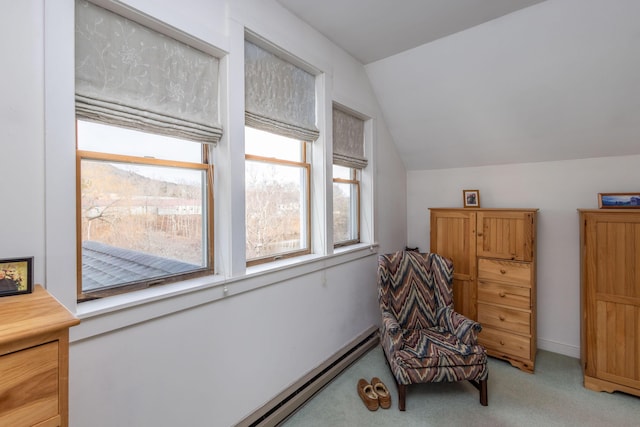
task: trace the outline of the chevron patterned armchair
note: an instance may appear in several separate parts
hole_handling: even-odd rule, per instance
[[[488,406],[487,385],[488,372],[486,350],[477,344],[477,335],[482,325],[454,311],[452,289],[453,265],[450,260],[434,253],[422,253],[406,251],[378,256],[378,298],[382,314],[381,344],[398,388],[399,410],[405,411],[406,387],[411,384],[433,382],[451,382],[469,380],[480,392],[480,404]]]

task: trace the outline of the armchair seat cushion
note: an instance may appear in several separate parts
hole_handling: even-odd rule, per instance
[[[478,345],[468,345],[463,343],[454,335],[440,328],[429,328],[427,329],[419,329],[403,330],[403,346],[395,352],[394,357],[408,368],[418,368],[441,367],[464,366],[482,364],[487,363],[487,357],[484,348]]]

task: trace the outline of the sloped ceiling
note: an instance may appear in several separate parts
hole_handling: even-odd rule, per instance
[[[283,6],[308,23],[364,64],[370,63],[480,24],[544,0],[348,0],[276,0]]]
[[[309,0],[278,0],[364,63],[394,142],[408,170],[417,170],[575,159],[633,154],[640,154],[640,17],[640,2],[633,0],[610,0],[482,1],[403,1],[331,0],[320,2]],[[425,15],[436,21],[425,25]],[[338,11],[329,16],[325,9]]]

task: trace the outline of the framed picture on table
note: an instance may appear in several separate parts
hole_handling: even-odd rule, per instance
[[[25,258],[0,259],[0,297],[5,296],[31,293],[33,289],[33,257]]]

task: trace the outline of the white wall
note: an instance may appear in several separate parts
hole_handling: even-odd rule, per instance
[[[191,287],[167,286],[174,296],[167,298],[155,291],[146,294],[146,300],[133,302],[122,298],[93,311],[75,303],[75,206],[73,82],[73,0],[29,0],[3,3],[0,7],[0,43],[7,60],[0,85],[0,132],[3,161],[0,176],[9,206],[2,209],[0,257],[35,255],[36,279],[83,320],[71,330],[70,371],[70,421],[73,426],[119,426],[232,425],[323,361],[379,319],[375,294],[376,253],[367,249],[313,259],[298,267],[245,276],[234,274],[233,261],[220,263],[227,276]],[[370,185],[376,184],[371,203],[370,234],[382,251],[400,250],[406,242],[406,172],[398,157],[362,66],[271,0],[224,1],[184,0],[179,3],[131,0],[126,3],[229,54],[223,60],[225,136],[219,147],[228,158],[239,154],[230,147],[242,133],[243,103],[235,90],[242,87],[242,42],[244,25],[325,73],[326,96],[372,117],[375,143],[370,152],[378,173],[372,172]],[[238,202],[225,191],[216,199],[217,221],[230,219],[237,206],[226,209],[219,206]],[[233,178],[216,168],[220,185]],[[221,237],[227,224],[218,223]],[[218,249],[228,256],[229,245]]]
[[[596,158],[592,159],[422,171],[408,171],[408,245],[428,249],[430,232],[429,207],[462,207],[462,189],[480,189],[481,207],[514,208],[539,208],[537,243],[538,264],[537,269],[537,327],[539,348],[579,358],[580,340],[580,276],[578,208],[597,208],[597,192],[629,192],[638,191],[637,184],[640,180],[640,156],[631,156]]]
[[[73,343],[71,350],[71,420],[73,426],[224,426],[232,425],[323,361],[371,325],[378,314],[375,290],[375,259],[368,258],[280,283],[244,294],[169,315]]]
[[[2,206],[0,216],[0,259],[33,256],[37,257],[34,267],[36,277],[41,281],[44,273],[44,172],[43,59],[42,3],[35,1],[25,2],[4,2],[1,8],[0,45],[4,57],[0,82],[0,182],[2,186]]]

